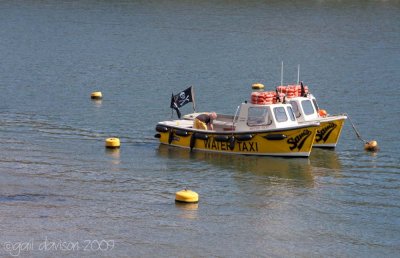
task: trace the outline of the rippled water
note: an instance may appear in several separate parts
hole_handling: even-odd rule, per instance
[[[399,93],[400,5],[395,1],[216,1],[1,1],[0,6],[0,177],[0,256],[41,257],[45,256],[140,257],[168,256],[189,257],[328,257],[395,257],[400,253],[400,156],[398,152],[400,117]],[[382,150],[377,153],[366,153],[347,120],[337,150],[314,149],[309,159],[292,159],[222,155],[187,151],[159,145],[153,137],[155,124],[170,117],[169,96],[191,85],[195,85],[197,109],[233,114],[238,104],[248,98],[251,83],[260,82],[271,88],[280,83],[280,64],[285,63],[284,82],[289,83],[297,80],[297,65],[301,64],[301,80],[308,84],[322,107],[332,113],[348,113],[364,139],[377,139]],[[174,204],[175,193],[186,187],[200,193],[200,203],[191,205]],[[112,136],[121,138],[121,150],[104,150],[104,139]],[[90,101],[90,92],[101,90],[104,97],[101,101]],[[191,112],[190,107],[184,107],[182,112]]]

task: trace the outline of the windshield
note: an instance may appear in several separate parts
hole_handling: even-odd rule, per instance
[[[266,107],[250,107],[248,110],[248,117],[247,124],[250,126],[265,125],[268,123],[269,119],[268,120],[269,115],[268,110]]]
[[[287,114],[286,113],[284,107],[275,107],[274,110],[275,117],[278,122],[284,122],[288,120]]]
[[[308,115],[314,114],[315,111],[311,101],[307,99],[308,100],[303,100],[301,103],[302,106],[305,114]]]

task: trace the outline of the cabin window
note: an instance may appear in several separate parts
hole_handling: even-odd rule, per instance
[[[288,118],[284,107],[275,107],[274,110],[275,117],[278,122],[284,122],[288,120]]]
[[[250,107],[248,110],[248,117],[247,124],[250,126],[256,126],[265,125],[269,124],[270,118],[269,120],[268,109],[265,107]]]
[[[320,110],[319,109],[317,102],[315,98],[312,99],[315,109],[316,107],[316,110]]]
[[[308,115],[314,114],[315,111],[312,104],[310,100],[306,99],[308,100],[303,100],[301,103],[305,114]]]
[[[293,113],[294,112],[296,117],[299,118],[301,115],[298,105],[296,101],[290,101],[290,103],[293,109]]]
[[[295,121],[295,116],[292,108],[291,107],[287,107],[287,110],[289,114],[290,119],[293,121]]]

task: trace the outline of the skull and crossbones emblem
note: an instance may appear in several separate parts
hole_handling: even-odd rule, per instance
[[[185,92],[181,92],[179,95],[179,99],[178,102],[179,100],[179,105],[181,106],[185,104],[187,102],[189,102],[189,97],[191,96],[187,95],[186,97]]]

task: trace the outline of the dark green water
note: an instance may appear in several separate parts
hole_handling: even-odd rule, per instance
[[[399,152],[400,98],[400,3],[394,1],[259,1],[0,1],[0,255],[27,257],[302,257],[396,257],[400,252],[400,156]],[[348,113],[364,138],[377,140],[382,150],[377,153],[366,152],[347,121],[338,146],[334,151],[314,149],[309,159],[289,159],[223,155],[193,152],[161,146],[153,137],[156,122],[170,118],[169,97],[191,85],[195,85],[197,110],[234,114],[237,105],[249,97],[251,83],[261,82],[271,89],[280,83],[280,64],[284,61],[284,83],[291,83],[297,79],[297,64],[301,65],[301,77],[319,100],[319,105],[330,113]],[[183,206],[174,204],[175,193],[187,187],[199,193],[199,205]],[[122,146],[119,151],[105,151],[104,140],[112,136],[120,137]],[[89,95],[96,90],[103,91],[103,101],[91,101]],[[191,112],[190,107],[183,107],[183,112]]]

